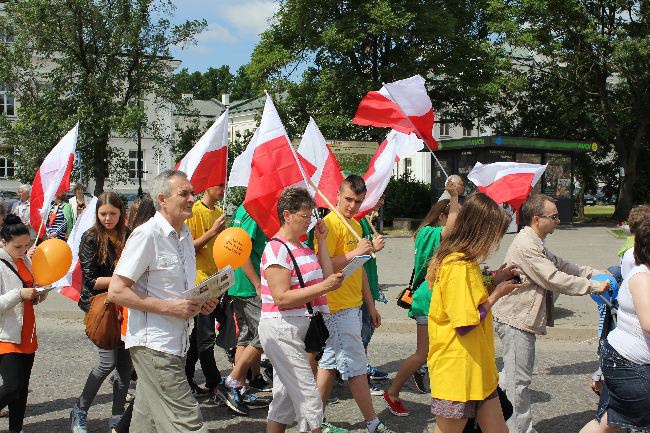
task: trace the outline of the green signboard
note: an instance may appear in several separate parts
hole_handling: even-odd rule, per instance
[[[528,149],[553,150],[575,152],[585,152],[596,151],[598,147],[596,143],[532,138],[501,136],[485,136],[481,137],[471,137],[459,139],[443,140],[439,142],[439,150],[469,149],[473,148],[494,147],[500,147],[523,150]]]

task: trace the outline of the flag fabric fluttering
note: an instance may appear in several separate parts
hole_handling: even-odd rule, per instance
[[[387,137],[378,148],[370,162],[368,170],[363,177],[366,183],[367,190],[365,199],[355,217],[356,219],[360,219],[370,212],[375,206],[384,192],[391,178],[394,164],[402,159],[410,157],[424,147],[423,141],[414,134],[406,134],[392,130]]]
[[[424,79],[419,74],[409,78],[385,84],[379,91],[369,91],[360,103],[352,123],[364,126],[389,127],[406,134],[414,132],[420,137],[431,150],[437,150],[438,144],[433,136],[434,118],[434,112],[431,101],[426,90]]]
[[[340,164],[326,142],[314,119],[310,118],[310,120],[297,151],[300,156],[317,168],[311,179],[311,180],[332,204],[337,202],[337,193],[343,181]],[[316,194],[315,199],[317,207],[327,208],[328,206],[320,195]]]
[[[186,173],[197,195],[208,188],[219,185],[225,185],[227,174],[228,140],[228,108],[224,113],[220,116],[176,166],[175,169],[180,170]]]
[[[82,285],[82,276],[81,265],[79,259],[79,251],[82,235],[96,224],[96,209],[98,198],[94,196],[88,204],[86,209],[78,218],[71,232],[67,242],[72,252],[73,257],[71,266],[68,272],[64,277],[53,284],[53,288],[57,286],[59,293],[78,303],[80,297]]]
[[[280,227],[279,219],[277,213],[277,200],[284,189],[288,187],[300,187],[307,188],[306,179],[312,177],[316,169],[312,164],[296,153],[291,144],[271,98],[267,95],[263,114],[258,130],[238,163],[237,168],[233,165],[229,186],[247,186],[246,195],[244,201],[244,208],[269,238],[276,234]],[[249,166],[246,161],[251,161]]]
[[[480,192],[483,192],[499,204],[506,203],[516,210],[525,202],[533,188],[538,182],[547,166],[545,165],[511,162],[500,162],[484,165],[478,161],[468,175],[468,179],[475,184]]]
[[[39,236],[44,232],[38,233],[53,200],[57,194],[68,191],[70,187],[70,177],[72,171],[79,128],[78,122],[58,143],[47,155],[36,173],[32,186],[30,201],[30,223]]]

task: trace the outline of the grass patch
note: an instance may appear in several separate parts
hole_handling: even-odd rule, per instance
[[[614,212],[615,208],[613,205],[597,205],[593,206],[584,206],[584,214],[585,218],[593,218],[604,219],[611,218]]]
[[[385,226],[383,229],[383,233],[387,236],[412,236],[413,232],[409,230],[402,229],[390,227]]]

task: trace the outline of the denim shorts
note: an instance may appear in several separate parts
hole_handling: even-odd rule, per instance
[[[362,375],[367,374],[367,360],[361,336],[362,321],[360,308],[356,307],[348,309],[342,310],[335,313],[327,314],[323,316],[330,335],[328,339],[322,356],[319,362],[319,368],[330,370],[338,370],[343,380]]]
[[[428,316],[421,316],[417,315],[419,316],[414,316],[413,318],[416,322],[417,325],[428,325]]]
[[[634,363],[621,356],[607,341],[603,340],[600,347],[601,368],[604,378],[604,383],[602,388],[596,417],[599,421],[606,410],[609,424],[630,428],[650,429],[650,364],[643,365]]]

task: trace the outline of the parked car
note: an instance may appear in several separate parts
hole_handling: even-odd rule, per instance
[[[14,204],[19,202],[20,198],[16,192],[5,190],[0,190],[0,198],[4,204],[5,208],[5,215],[11,212],[11,210]]]
[[[595,196],[585,194],[583,204],[584,202],[584,206],[592,206],[596,205],[597,201]]]

